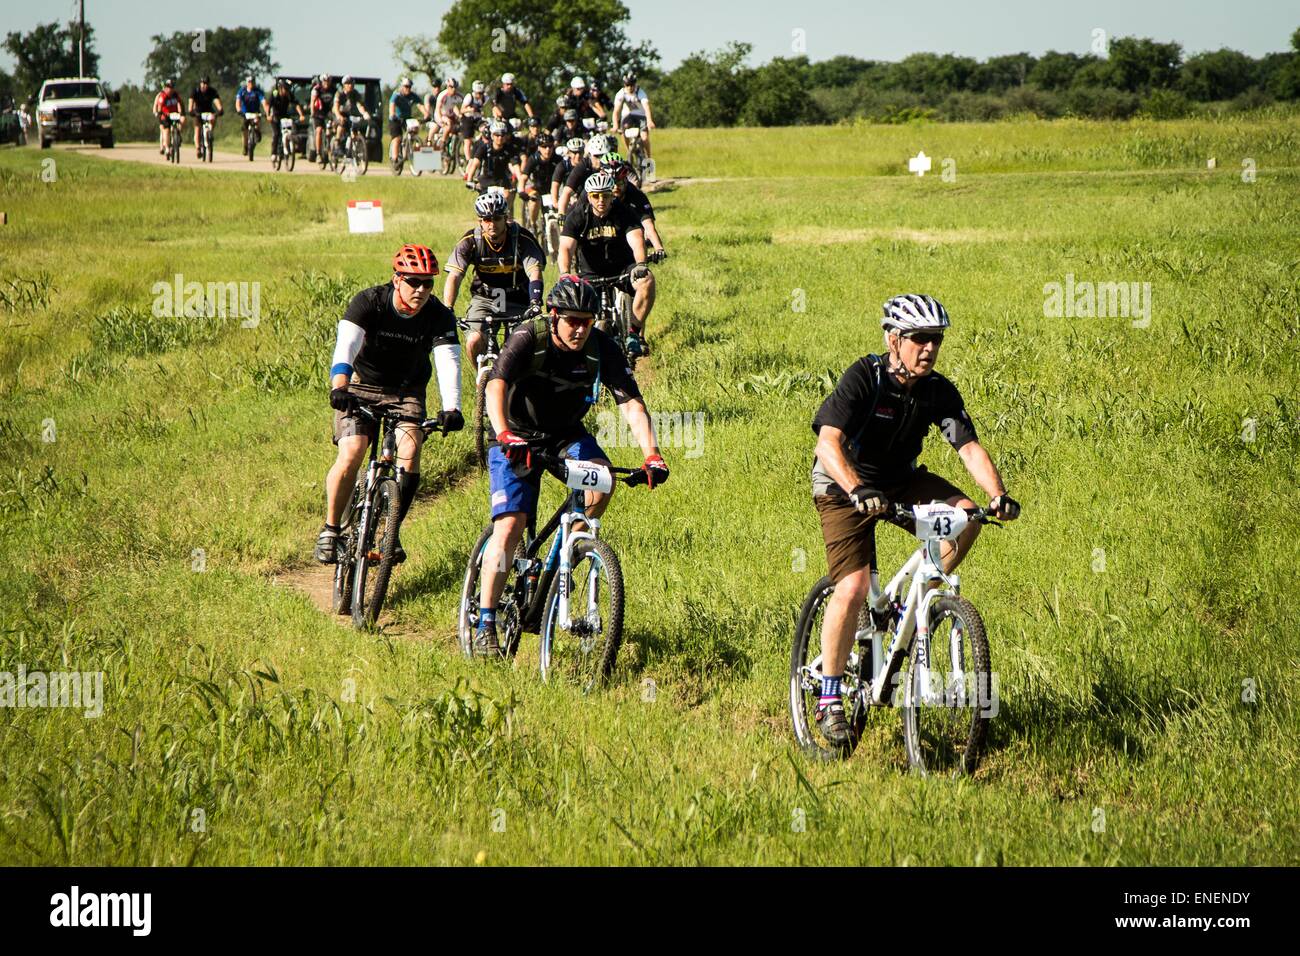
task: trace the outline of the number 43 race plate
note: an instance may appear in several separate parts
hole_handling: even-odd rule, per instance
[[[914,505],[913,510],[915,517],[916,528],[915,533],[917,538],[923,541],[930,540],[954,540],[961,532],[969,521],[965,510],[945,504]]]

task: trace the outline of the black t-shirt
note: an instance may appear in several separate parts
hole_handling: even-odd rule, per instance
[[[493,185],[509,186],[511,179],[510,164],[515,163],[518,157],[518,149],[512,141],[508,141],[502,149],[495,149],[490,142],[480,142],[474,147],[473,157],[480,161],[478,180],[480,186]]]
[[[360,90],[354,87],[350,95],[346,90],[340,89],[335,99],[335,106],[340,114],[345,116],[360,115],[358,108],[363,105],[364,99]]]
[[[352,365],[361,383],[381,387],[387,391],[423,394],[432,373],[430,352],[437,345],[457,343],[457,337],[454,313],[432,294],[419,312],[411,316],[398,315],[393,303],[395,291],[391,282],[362,290],[353,297],[344,315],[344,320],[360,326],[365,332],[364,341]]]
[[[636,261],[627,239],[629,232],[642,232],[641,220],[626,206],[616,199],[611,204],[604,218],[598,217],[589,203],[574,203],[566,216],[561,236],[577,239],[577,265],[580,276],[610,277],[620,273]]]
[[[514,222],[510,222],[507,235],[496,251],[487,243],[486,239],[476,235],[480,227],[468,230],[455,245],[446,265],[448,271],[463,274],[473,267],[476,274],[471,283],[471,294],[484,296],[486,287],[506,289],[507,301],[517,305],[528,302],[528,280],[526,268],[532,264],[543,270],[546,264],[546,258],[533,233]]]
[[[590,158],[584,155],[582,159],[573,165],[564,184],[579,194],[584,194],[584,188],[586,179],[597,171]]]
[[[598,366],[594,370],[584,350],[563,352],[548,338],[547,353],[536,373],[532,372],[536,342],[530,323],[524,323],[509,336],[488,378],[507,382],[507,420],[510,430],[526,440],[550,448],[576,440],[584,431],[582,420],[593,406],[592,398],[596,375],[600,384],[612,394],[617,405],[641,397],[637,384],[622,352],[612,339],[594,327],[589,334],[597,339]]]
[[[509,118],[516,116],[517,104],[522,105],[528,102],[527,97],[515,86],[510,92],[498,87],[494,97],[494,105],[501,110],[504,117]]]
[[[550,187],[556,168],[560,163],[560,159],[557,153],[552,149],[550,159],[543,159],[539,150],[535,150],[528,156],[528,175],[535,185]]]
[[[205,94],[197,85],[192,91],[191,96],[195,105],[195,112],[199,113],[206,112],[215,112],[215,102],[220,97],[214,86],[209,86]]]
[[[598,104],[604,108],[607,116],[612,108],[612,102],[608,94],[602,90],[594,93],[589,92],[587,97],[589,104]]]
[[[267,99],[272,118],[276,120],[288,117],[296,117],[297,112],[296,103],[291,93],[285,93],[273,92]]]
[[[877,396],[877,376],[870,357],[862,357],[847,370],[817,412],[811,424],[815,434],[825,425],[840,429],[845,434],[845,454],[864,482],[881,490],[905,482],[921,452],[924,438],[932,424],[938,427],[955,450],[976,439],[976,433],[958,389],[944,376],[933,372],[915,383],[910,390],[903,387],[882,367],[879,371],[880,391]],[[813,471],[813,494],[845,495],[817,459]]]
[[[556,164],[552,174],[552,183],[559,183],[562,185],[566,183],[574,165],[568,157]]]

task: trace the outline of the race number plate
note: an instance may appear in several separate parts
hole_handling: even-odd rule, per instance
[[[965,510],[944,504],[915,505],[913,509],[916,526],[915,534],[917,538],[923,541],[932,540],[954,540],[962,531],[969,520]]]
[[[418,131],[420,123],[418,119],[414,118],[408,118],[406,121],[406,127],[408,131]]]
[[[554,206],[554,199],[548,194],[541,197],[542,204],[545,209],[552,209]]]
[[[211,122],[214,118],[215,113],[209,112],[202,112],[199,117],[205,122]]]
[[[613,475],[606,466],[597,463],[582,461],[566,461],[565,481],[568,487],[577,490],[585,490],[608,493],[612,490]]]
[[[629,126],[625,131],[626,138],[632,142],[640,137],[640,128],[635,126]]]
[[[281,129],[288,132],[292,132],[294,124],[292,118],[282,118],[280,122]]]

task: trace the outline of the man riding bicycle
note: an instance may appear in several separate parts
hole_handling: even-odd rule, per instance
[[[622,76],[623,86],[615,96],[613,111],[613,125],[623,136],[625,149],[630,153],[626,130],[630,127],[636,126],[641,129],[641,139],[647,159],[651,157],[650,131],[656,128],[654,123],[649,99],[638,85],[637,75],[630,71]]]
[[[404,76],[399,83],[399,88],[391,94],[389,102],[389,116],[388,129],[391,140],[390,145],[390,160],[395,164],[399,155],[400,143],[405,133],[406,120],[412,118],[417,106],[422,110],[424,120],[429,120],[429,112],[420,99],[412,90],[412,81]]]
[[[484,82],[474,81],[471,86],[471,92],[466,94],[460,105],[461,135],[464,151],[464,159],[467,167],[472,158],[473,144],[477,135],[479,123],[482,119],[487,103]]]
[[[599,302],[597,293],[585,280],[563,274],[547,296],[548,314],[523,324],[510,336],[489,377],[486,389],[487,412],[494,432],[488,454],[493,533],[482,558],[481,603],[473,646],[474,654],[500,655],[495,615],[507,566],[537,507],[542,471],[533,460],[533,452],[609,464],[607,455],[582,423],[603,386],[611,393],[643,454],[647,483],[652,489],[666,482],[669,472],[658,448],[649,415],[631,371],[612,339],[592,327]],[[586,492],[586,514],[598,519],[608,505],[610,493]]]
[[[327,517],[316,543],[315,560],[327,564],[335,563],[343,513],[370,442],[378,439],[378,424],[355,410],[356,404],[424,419],[426,388],[436,366],[442,410],[436,418],[446,432],[463,429],[464,421],[460,409],[460,361],[454,314],[432,294],[433,279],[439,270],[435,255],[425,246],[406,244],[394,256],[392,281],[360,291],[351,301],[339,325],[330,374],[330,404],[334,409],[334,444],[338,446],[337,457],[326,478]],[[399,525],[409,509],[419,484],[419,460],[424,434],[416,425],[400,424],[397,455],[402,474],[399,483]],[[401,563],[407,557],[398,542],[395,559]]]
[[[529,214],[536,220],[541,216],[542,196],[550,196],[552,180],[556,169],[560,164],[560,159],[555,149],[555,143],[549,132],[543,131],[537,138],[535,150],[526,157],[522,172],[525,178],[524,184],[521,190],[525,204],[531,207]]]
[[[305,122],[306,115],[301,105],[294,99],[287,80],[281,77],[277,82],[275,90],[266,100],[266,114],[270,123],[273,137],[272,150],[278,154],[281,150],[281,141],[280,120],[287,118],[293,118],[294,114],[299,122]],[[291,145],[287,152],[293,150]]]
[[[928,429],[935,424],[954,448],[976,484],[991,498],[989,510],[1001,520],[1018,518],[1020,505],[1007,494],[1005,484],[986,450],[981,445],[957,387],[933,370],[950,319],[944,307],[930,296],[907,294],[886,301],[882,321],[886,353],[862,357],[846,371],[811,423],[817,437],[811,487],[822,527],[830,575],[836,586],[827,607],[821,637],[823,679],[815,720],[828,743],[845,747],[851,735],[841,695],[841,683],[860,612],[876,563],[874,529],[892,502],[909,505],[939,502],[968,509],[975,505],[959,488],[915,463]],[[955,570],[977,538],[981,525],[971,522],[954,543],[942,542],[944,572]],[[910,531],[912,522],[884,518]]]
[[[455,246],[447,263],[447,278],[444,289],[444,299],[448,308],[454,309],[464,275],[472,265],[476,273],[471,285],[472,300],[464,316],[468,330],[466,348],[471,364],[475,363],[486,347],[489,319],[519,319],[529,307],[537,315],[541,310],[545,256],[534,236],[518,223],[507,220],[505,198],[497,191],[480,195],[474,204],[479,224],[465,233]]]
[[[460,100],[458,80],[454,77],[447,77],[444,88],[437,96],[432,109],[432,118],[437,127],[436,136],[431,129],[429,144],[436,149],[441,149],[450,135],[454,124],[460,120]]]
[[[314,148],[312,154],[308,157],[309,161],[315,161],[328,146],[326,131],[330,126],[333,113],[334,102],[337,92],[333,85],[331,74],[321,73],[317,84],[311,90],[310,109]]]
[[[365,108],[361,91],[356,88],[353,78],[349,75],[345,75],[341,80],[340,89],[334,100],[334,114],[335,128],[341,143],[345,135],[346,121],[359,115],[368,123],[372,120],[371,114]]]
[[[622,277],[615,287],[633,296],[632,310],[633,315],[624,346],[629,356],[647,355],[649,350],[644,338],[644,327],[654,303],[655,279],[647,265],[643,227],[634,212],[614,197],[614,176],[603,169],[589,176],[585,186],[587,202],[575,204],[565,218],[556,264],[561,274],[569,273],[576,253],[579,274],[585,277]]]
[[[500,85],[493,97],[492,113],[495,118],[508,121],[517,117],[517,106],[522,104],[528,117],[532,119],[535,115],[531,104],[523,92],[516,87],[514,73],[504,73],[501,78]]]
[[[466,188],[477,189],[481,194],[495,185],[505,192],[508,208],[512,217],[515,197],[515,183],[522,180],[519,162],[520,157],[517,147],[506,123],[500,120],[493,120],[490,127],[490,142],[477,144],[465,175]]]
[[[236,93],[236,101],[237,113],[240,115],[245,152],[247,148],[247,137],[251,135],[260,138],[260,129],[255,125],[251,131],[247,125],[246,117],[250,115],[260,119],[265,102],[265,94],[256,84],[254,77],[250,75],[245,77],[244,86]]]
[[[224,109],[218,92],[211,85],[207,76],[203,76],[196,87],[192,91],[189,98],[189,114],[197,119],[204,112],[215,114],[212,120],[212,142],[215,143],[216,131],[216,117],[224,115]],[[201,129],[202,124],[196,121],[194,130],[196,153],[201,159],[202,155]]]
[[[170,115],[177,114],[181,117],[180,125],[183,129],[184,119],[184,113],[179,95],[175,88],[174,80],[169,78],[164,81],[163,87],[156,96],[153,105],[153,112],[159,121],[160,135],[160,154],[166,154],[168,131],[171,125]],[[177,135],[181,135],[179,129]]]

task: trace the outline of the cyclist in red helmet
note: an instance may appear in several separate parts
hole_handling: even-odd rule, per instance
[[[334,564],[342,514],[370,442],[376,439],[377,425],[355,411],[356,404],[364,404],[379,412],[392,410],[404,415],[426,418],[426,389],[436,367],[442,410],[437,417],[444,430],[458,430],[464,426],[460,405],[460,356],[454,315],[433,293],[434,278],[440,271],[436,257],[427,246],[406,244],[394,255],[392,281],[362,290],[352,298],[340,323],[330,371],[330,404],[334,409],[334,440],[339,453],[326,478],[327,514],[315,548],[316,561]],[[398,445],[400,521],[405,517],[418,487],[420,450],[424,436],[417,427],[403,425]],[[399,541],[396,553],[399,562],[406,558]]]

